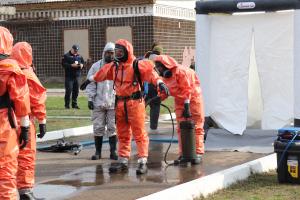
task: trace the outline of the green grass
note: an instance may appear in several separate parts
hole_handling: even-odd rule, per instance
[[[50,89],[63,89],[64,87],[64,83],[52,83],[54,82],[49,83],[45,82],[46,83],[42,83],[45,88]]]
[[[83,116],[87,117],[91,115],[90,111],[87,107],[87,97],[83,96],[79,96],[78,99],[78,105],[80,108],[79,110],[75,109],[65,109],[64,106],[64,97],[62,96],[48,96],[47,99],[46,106],[47,112],[47,116],[69,116],[74,117],[79,116],[77,117]],[[47,121],[47,131],[51,131],[63,129],[72,128],[90,125],[92,124],[90,120],[90,119],[58,119],[48,118]]]
[[[174,112],[174,99],[173,97],[169,97],[169,98],[162,102],[162,104],[166,105],[170,110],[172,112]],[[166,114],[168,113],[167,109],[161,106],[161,112],[162,114]]]
[[[287,184],[279,184],[277,181],[277,175],[275,171],[270,171],[272,172],[261,174],[255,174],[251,176],[245,181],[241,181],[233,185],[226,189],[218,191],[218,192],[205,198],[201,197],[194,200],[285,200],[300,199],[300,194],[299,185]]]
[[[162,102],[162,104],[163,104],[169,108],[171,112],[174,112],[174,99],[173,97],[169,97],[169,98]],[[169,114],[168,110],[162,106],[161,106],[160,110],[160,114]],[[149,116],[150,110],[150,106],[147,106],[146,111],[146,112]]]
[[[87,104],[87,97],[85,96],[79,96],[78,99],[78,105],[80,108],[79,110],[75,109],[65,109],[64,106],[64,97],[62,96],[48,96],[47,99],[46,106],[47,110],[47,114],[50,118],[47,119],[47,131],[59,130],[62,129],[78,127],[90,125],[92,124],[90,120],[90,119],[56,119],[51,118],[50,116],[66,116],[77,117],[75,116],[82,117],[80,116],[88,117],[91,115],[91,111],[88,109]],[[174,108],[173,98],[168,98],[167,100],[162,103],[169,107],[170,107],[171,112],[173,112]],[[166,108],[161,107],[161,114],[165,114],[169,112],[165,109]],[[149,105],[147,108],[147,113],[149,113]]]
[[[87,97],[85,96],[79,96],[77,100],[78,100],[78,105],[80,108],[79,110],[75,109],[65,109],[64,106],[64,97],[62,96],[49,96],[48,95],[46,104],[47,112],[47,116],[90,116],[90,111],[87,106]]]
[[[90,119],[54,119],[50,118],[52,119],[47,119],[47,131],[52,131],[64,129],[80,127],[85,126],[92,125],[92,123]],[[38,127],[37,125],[36,129]]]
[[[79,96],[78,99],[78,105],[80,108],[80,110],[72,109],[65,109],[64,106],[64,97],[62,96],[49,96],[48,95],[46,104],[47,108],[47,115],[50,116],[90,116],[90,111],[87,106],[87,97],[85,96]],[[169,98],[163,102],[163,104],[169,107],[172,113],[174,110],[174,99],[171,97]],[[167,114],[168,112],[166,108],[161,107],[161,114]],[[149,105],[147,108],[147,113],[149,113]]]

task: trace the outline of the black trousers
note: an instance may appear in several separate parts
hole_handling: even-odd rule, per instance
[[[70,103],[71,93],[72,95],[72,107],[77,106],[77,99],[79,92],[79,87],[80,77],[70,78],[71,77],[66,77],[65,80],[65,99],[64,97],[65,103],[65,107],[69,107]]]
[[[152,100],[149,104],[150,108],[150,128],[153,129],[157,129],[158,125],[158,121],[160,113],[160,107],[161,99],[160,98]],[[146,101],[150,99],[151,98],[146,98]]]
[[[146,102],[150,100],[151,100],[149,104],[150,108],[150,128],[153,129],[157,129],[158,125],[158,121],[160,113],[160,106],[161,100],[160,98],[156,98],[158,94],[157,91],[156,86],[153,86],[155,85],[149,83],[148,88],[148,95],[147,95],[145,100]]]

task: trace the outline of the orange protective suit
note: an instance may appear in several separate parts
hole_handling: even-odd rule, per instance
[[[132,94],[141,90],[139,84],[133,84],[134,71],[133,66],[133,62],[135,58],[132,45],[126,40],[120,39],[115,43],[125,47],[128,53],[128,58],[126,62],[120,62],[117,69],[113,62],[105,65],[93,76],[93,80],[97,82],[108,80],[114,80],[117,99],[116,110],[116,124],[119,148],[118,149],[119,156],[125,158],[129,158],[131,150],[131,134],[134,138],[137,146],[138,158],[148,157],[148,152],[149,138],[144,126],[145,120],[145,104],[143,98],[135,99],[129,98]],[[157,85],[159,78],[158,74],[153,70],[154,66],[152,62],[144,60],[142,60],[138,63],[141,80],[143,82],[145,81]],[[127,111],[127,117],[126,114],[126,109]]]
[[[17,198],[16,187],[17,157],[19,151],[17,137],[16,128],[12,128],[17,125],[15,118],[17,117],[22,118],[22,126],[28,126],[26,120],[30,111],[29,94],[25,75],[23,74],[16,61],[9,59],[2,59],[0,62],[0,200],[16,200]],[[0,52],[1,56],[10,54],[13,43],[13,38],[9,31],[5,27],[0,27]],[[5,105],[8,100],[4,100],[4,96],[8,94],[10,100],[14,105],[14,112],[10,115],[13,120],[9,120],[9,106]]]
[[[32,64],[32,49],[30,45],[26,42],[19,42],[14,45],[11,56],[10,57],[18,62],[19,65],[26,77],[29,88],[31,114],[30,115],[30,128],[28,137],[29,139],[28,143],[24,149],[20,149],[18,157],[17,187],[19,191],[24,190],[32,189],[34,185],[34,173],[36,153],[36,132],[34,124],[35,119],[37,119],[41,125],[41,123],[46,123],[46,105],[45,107],[46,99],[46,89],[44,88],[35,74],[31,66]]]
[[[170,95],[175,98],[175,111],[177,123],[177,129],[179,144],[179,155],[181,155],[181,141],[180,130],[179,126],[180,122],[186,120],[183,116],[184,106],[185,99],[190,101],[191,118],[195,123],[195,130],[196,152],[198,154],[204,154],[204,131],[203,127],[204,123],[204,111],[202,93],[200,86],[200,82],[196,74],[192,69],[179,65],[172,57],[165,55],[157,55],[154,60],[162,63],[167,68],[172,72],[172,76],[169,78],[163,78],[164,83],[166,84],[170,91]]]

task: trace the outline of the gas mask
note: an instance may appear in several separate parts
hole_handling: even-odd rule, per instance
[[[169,70],[165,70],[162,75],[164,78],[168,78],[172,77],[172,72]]]
[[[170,69],[169,71],[169,69],[165,67],[165,65],[160,62],[155,62],[155,68],[159,75],[160,76],[165,77],[163,78],[168,78],[172,77],[172,73]]]
[[[114,59],[114,54],[111,52],[106,52],[104,56],[104,59],[105,63],[109,63],[113,61]]]
[[[115,59],[118,61],[122,62],[126,62],[128,59],[128,53],[125,47],[121,45],[117,44],[115,46]]]
[[[8,58],[10,56],[6,54],[0,54],[0,60],[3,60]]]

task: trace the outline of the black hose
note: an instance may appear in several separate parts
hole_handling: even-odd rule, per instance
[[[167,106],[161,103],[160,104],[160,105],[167,109],[170,115],[172,123],[172,136],[168,147],[165,153],[164,157],[164,161],[167,166],[175,164],[173,163],[175,162],[169,163],[167,161],[167,156],[172,144],[174,138],[175,132],[175,126],[171,111],[170,110]],[[155,96],[157,97],[150,98],[146,103],[145,108],[149,105],[152,101],[157,99],[161,97],[159,96]]]

